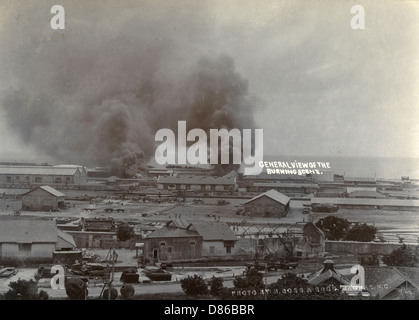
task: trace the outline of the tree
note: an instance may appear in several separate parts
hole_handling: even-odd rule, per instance
[[[42,290],[38,294],[38,287],[37,283],[34,279],[26,280],[18,279],[18,280],[10,283],[9,285],[10,289],[2,297],[7,300],[35,300],[48,299],[48,294]]]
[[[244,277],[242,276],[237,276],[233,281],[234,287],[238,289],[260,289],[264,288],[263,278],[263,274],[260,272],[255,268],[248,268],[244,273]]]
[[[130,239],[134,236],[134,228],[131,226],[127,224],[121,224],[123,225],[119,225],[117,229],[117,236],[120,241],[126,241]]]
[[[208,294],[208,285],[202,277],[195,274],[194,276],[189,276],[186,278],[181,280],[181,286],[186,295],[191,296],[205,295]]]
[[[331,240],[338,240],[342,239],[345,235],[350,226],[350,222],[346,219],[334,216],[328,216],[324,218],[323,218],[316,222],[316,226],[324,232],[326,239]]]
[[[222,278],[213,276],[208,282],[208,284],[210,287],[210,293],[214,296],[219,296],[224,288],[223,284],[223,280]]]
[[[111,287],[109,291],[109,288],[106,288],[103,292],[102,298],[105,300],[116,300],[116,299],[118,296],[118,292],[116,288],[115,287]]]
[[[126,299],[128,299],[134,296],[135,291],[134,287],[130,284],[125,284],[121,287],[120,291],[121,295]]]
[[[309,284],[308,280],[294,273],[289,272],[282,275],[276,282],[269,285],[267,292],[267,298],[275,300],[347,300],[347,299],[351,300],[364,299],[363,297],[351,297],[341,292],[341,291],[338,287],[328,284],[321,284],[317,286]]]
[[[362,266],[379,266],[379,260],[377,255],[375,254],[370,255],[372,256],[363,256],[359,257],[359,261]]]
[[[65,287],[66,293],[69,298],[73,300],[84,300],[87,298],[88,294],[87,284],[83,279],[79,278],[66,278],[65,285]]]
[[[348,230],[347,231],[344,240],[350,241],[371,242],[369,241],[375,240],[374,239],[376,235],[377,229],[376,227],[365,224],[356,224]]]
[[[404,245],[400,248],[393,250],[390,254],[386,255],[383,256],[383,261],[386,265],[391,266],[404,266],[408,267],[417,266],[419,261],[419,255],[417,250],[414,250],[408,247],[404,244],[402,244]]]

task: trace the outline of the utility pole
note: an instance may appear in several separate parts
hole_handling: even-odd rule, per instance
[[[107,300],[111,300],[111,293],[112,283],[114,279],[114,267],[116,260],[117,262],[118,255],[115,250],[115,249],[111,248],[108,253],[106,259],[103,261],[106,262],[106,267],[104,277],[104,285],[99,296],[100,298],[104,292],[106,288],[108,289]]]

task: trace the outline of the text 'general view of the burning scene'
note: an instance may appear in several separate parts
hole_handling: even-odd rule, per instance
[[[0,300],[236,300],[246,303],[255,300],[419,300],[419,156],[418,93],[419,3],[387,0],[352,3],[341,1],[175,1],[75,1],[59,3],[49,0],[0,3],[0,236]],[[170,306],[163,313],[196,316],[199,310]],[[237,312],[255,313],[251,305],[236,306]],[[214,307],[214,314],[228,311]]]

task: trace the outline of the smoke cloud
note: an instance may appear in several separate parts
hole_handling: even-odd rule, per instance
[[[126,10],[112,10],[111,4],[101,6],[98,1],[93,12],[79,5],[66,5],[67,12],[72,12],[73,21],[68,15],[67,28],[63,31],[53,31],[40,24],[26,28],[11,18],[6,24],[18,30],[15,37],[8,37],[2,42],[1,59],[5,62],[2,73],[10,75],[8,86],[0,93],[0,103],[11,129],[15,131],[27,145],[31,145],[61,162],[75,163],[87,166],[108,166],[114,175],[129,177],[144,170],[154,155],[156,145],[154,138],[156,131],[163,128],[177,129],[177,120],[186,120],[188,129],[199,128],[208,131],[212,128],[254,128],[253,113],[260,101],[250,94],[248,81],[236,70],[233,57],[209,49],[211,45],[200,36],[211,34],[211,23],[201,14],[187,16],[191,11],[178,12],[175,4],[161,7],[157,4],[150,3]],[[216,172],[223,174],[238,167],[232,165],[219,165]],[[33,12],[49,13],[48,8],[38,8]]]

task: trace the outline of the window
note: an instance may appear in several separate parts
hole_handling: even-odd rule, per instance
[[[16,181],[20,181],[20,177],[18,176],[16,176]]]
[[[170,246],[171,247],[167,247],[167,253],[172,253],[172,247]]]
[[[211,246],[209,247],[210,251],[210,254],[215,254],[215,246]]]
[[[71,182],[71,177],[66,177],[66,182]]]
[[[11,183],[12,182],[12,178],[9,176],[6,177],[6,182]]]
[[[57,183],[61,183],[61,178],[59,177],[55,177],[54,182]]]
[[[160,246],[166,246],[166,242],[160,242]]]
[[[227,246],[226,248],[226,252],[227,254],[231,254],[231,246]]]
[[[28,177],[27,175],[25,179],[27,180],[25,181],[27,181],[31,180],[30,179],[29,175]]]
[[[190,245],[193,246],[197,245],[196,244],[196,242],[194,241],[190,241]]]
[[[42,177],[35,177],[35,183],[42,183]]]
[[[31,250],[32,244],[30,243],[20,243],[19,246],[19,251],[21,251],[30,252]]]

